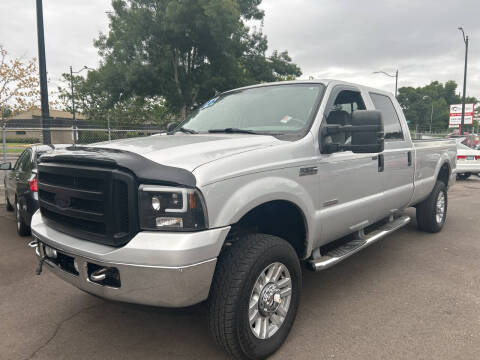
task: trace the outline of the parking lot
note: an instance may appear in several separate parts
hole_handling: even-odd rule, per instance
[[[480,352],[480,266],[479,216],[480,212],[480,178],[474,177],[458,183],[450,192],[448,220],[443,232],[435,235],[417,232],[414,219],[410,225],[340,264],[322,273],[304,272],[304,284],[299,315],[286,343],[273,358],[281,359],[478,359]],[[36,263],[33,251],[26,246],[30,239],[16,236],[13,213],[6,213],[2,205],[0,218],[0,359],[225,359],[224,353],[215,347],[207,331],[206,308],[204,304],[185,309],[163,309],[110,302],[93,297],[61,281],[46,270],[40,277],[34,274]],[[412,208],[408,213],[414,218],[415,213]]]

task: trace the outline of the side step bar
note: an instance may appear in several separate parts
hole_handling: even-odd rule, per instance
[[[351,240],[351,241],[331,250],[323,256],[316,259],[311,259],[307,261],[307,265],[311,270],[316,271],[324,270],[338,263],[356,253],[362,249],[372,244],[393,232],[406,225],[411,221],[410,216],[403,215],[400,217],[396,218],[367,235],[364,234],[362,229],[358,234],[358,238]]]

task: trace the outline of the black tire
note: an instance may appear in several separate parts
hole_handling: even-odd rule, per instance
[[[30,227],[29,225],[25,223],[24,216],[23,218],[21,207],[17,200],[15,202],[15,210],[16,224],[17,232],[21,237],[25,236],[30,235],[31,231]]]
[[[446,221],[448,205],[448,197],[447,188],[444,182],[440,181],[437,181],[429,197],[421,203],[417,205],[416,215],[417,225],[420,230],[433,233],[441,231]],[[444,203],[443,210],[444,208],[443,214],[438,214],[437,202],[442,194],[443,195]],[[439,215],[439,219],[437,218],[437,214]]]
[[[5,196],[6,210],[11,212],[12,211],[14,210],[13,206],[10,203],[7,195],[7,191],[5,189]]]
[[[298,257],[292,246],[281,238],[264,234],[251,234],[243,237],[224,250],[219,258],[216,268],[209,299],[209,326],[215,342],[225,349],[230,355],[238,359],[263,359],[274,353],[282,344],[288,335],[295,319],[300,299],[301,285],[301,270]],[[253,288],[260,276],[267,267],[278,263],[285,266],[288,270],[291,281],[291,295],[283,322],[272,336],[266,339],[261,339],[254,335],[249,319],[249,304],[253,292]],[[284,299],[272,297],[279,305]],[[263,320],[270,324],[268,320]]]
[[[471,173],[458,173],[456,176],[458,180],[464,180],[468,179],[471,175]]]

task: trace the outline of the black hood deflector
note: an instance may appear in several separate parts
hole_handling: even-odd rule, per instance
[[[187,187],[196,187],[196,181],[195,177],[190,171],[180,168],[172,167],[159,164],[135,153],[114,149],[95,147],[78,147],[70,147],[45,154],[39,159],[39,163],[65,163],[82,165],[87,166],[97,166],[121,169],[129,171],[135,175],[139,181],[151,183],[186,186]]]

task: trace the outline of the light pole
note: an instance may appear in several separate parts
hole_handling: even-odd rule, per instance
[[[37,26],[38,48],[39,67],[40,83],[41,107],[41,122],[43,142],[45,144],[51,144],[50,121],[47,80],[45,49],[43,14],[43,5],[42,0],[36,0]]]
[[[427,95],[423,97],[423,100],[430,99],[431,103],[431,107],[430,122],[430,135],[432,134],[432,130],[433,114],[433,108],[434,110],[433,99],[429,96]]]
[[[77,130],[78,126],[76,118],[76,111],[75,106],[74,91],[73,74],[76,74],[81,72],[85,70],[94,70],[92,69],[91,69],[86,66],[79,70],[74,72],[72,68],[72,66],[70,66],[70,83],[71,87],[72,107],[73,123],[74,129],[74,133],[73,140],[74,146],[76,145],[77,135]]]
[[[465,44],[465,56],[464,77],[463,89],[462,106],[462,112],[460,128],[459,134],[462,135],[464,134],[464,123],[465,111],[466,91],[467,71],[468,49],[469,40],[468,35],[466,36],[463,28],[459,27],[458,29],[462,32],[463,39]]]
[[[380,73],[385,75],[396,79],[395,86],[395,97],[397,97],[398,85],[398,68],[395,73],[396,74],[390,74],[384,71],[377,71],[373,72],[373,74],[377,74]]]

